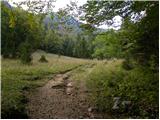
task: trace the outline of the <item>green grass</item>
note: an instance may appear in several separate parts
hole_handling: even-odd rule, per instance
[[[1,83],[2,87],[2,107],[1,105],[2,111],[1,110],[2,116],[2,118],[26,118],[27,116],[25,112],[25,105],[27,101],[24,94],[25,91],[28,90],[35,88],[44,84],[49,80],[48,76],[53,76],[53,74],[55,74],[69,70],[81,65],[89,63],[88,62],[88,60],[79,59],[67,57],[63,56],[59,57],[56,55],[52,54],[48,54],[42,51],[39,51],[33,54],[33,60],[31,65],[26,65],[22,64],[19,60],[3,59],[2,60],[2,68],[1,73],[2,79]],[[41,63],[37,61],[40,59],[41,55],[45,55],[45,56],[48,61],[48,63]]]
[[[39,51],[33,54],[33,60],[31,65],[27,65],[21,64],[20,60],[2,59],[2,68],[1,72],[2,80],[2,104],[1,108],[2,118],[27,118],[25,111],[25,106],[27,102],[24,92],[26,91],[43,85],[56,74],[69,70],[81,65],[85,65],[78,68],[71,73],[71,79],[78,80],[83,80],[87,83],[87,87],[91,93],[90,99],[93,105],[95,105],[99,111],[104,112],[108,111],[112,113],[113,99],[115,97],[121,97],[121,100],[128,100],[132,102],[133,108],[127,112],[122,109],[120,109],[119,113],[113,114],[113,118],[127,118],[131,117],[136,118],[158,118],[158,96],[159,90],[158,81],[158,74],[148,68],[137,66],[131,70],[127,70],[123,69],[123,60],[114,60],[94,61],[61,56],[56,55],[52,54],[48,54],[42,51]],[[45,55],[48,62],[44,63],[38,62],[41,56],[41,55]],[[94,64],[94,66],[91,65]]]
[[[132,102],[132,106],[130,110],[126,111],[123,108],[123,106],[120,106],[120,108],[116,113],[117,114],[112,114],[114,119],[115,118],[127,118],[131,117],[136,118],[158,118],[158,112],[159,106],[158,102],[159,90],[158,82],[159,84],[158,74],[146,67],[138,66],[128,71],[128,70],[123,69],[122,60],[110,60],[112,61],[102,62],[100,63],[95,66],[92,72],[88,75],[87,82],[87,86],[90,90],[92,94],[91,93],[90,99],[93,105],[95,105],[99,111],[104,112],[109,112],[114,113],[114,112],[112,108],[114,104],[113,99],[115,97],[121,97],[121,101],[125,100],[126,101],[130,101]]]

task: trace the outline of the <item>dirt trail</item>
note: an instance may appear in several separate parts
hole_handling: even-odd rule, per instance
[[[55,118],[53,119],[59,118],[57,119],[82,118],[94,118],[93,114],[91,112],[89,103],[87,99],[88,92],[85,86],[85,82],[83,80],[81,81],[77,84],[77,81],[70,78],[70,76],[73,71],[74,70],[61,74],[57,74],[54,78],[55,79],[50,80],[47,84],[42,87],[37,88],[34,92],[28,94],[28,98],[29,100],[28,104],[27,111],[29,118],[35,118],[33,119],[39,118],[43,118],[43,119],[47,118],[50,119]],[[86,68],[87,72],[89,72],[91,71],[93,66],[91,66]],[[82,66],[80,67],[84,67],[86,66]]]

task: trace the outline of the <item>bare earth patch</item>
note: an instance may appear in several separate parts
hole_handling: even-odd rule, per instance
[[[97,112],[94,108],[90,103],[88,99],[89,93],[90,95],[89,89],[88,91],[86,87],[86,83],[81,76],[81,80],[77,81],[72,77],[71,76],[76,74],[74,71],[78,70],[78,68],[74,68],[76,69],[66,72],[67,73],[58,74],[51,80],[42,87],[40,87],[33,91],[31,91],[27,93],[27,97],[29,101],[27,107],[27,113],[29,118],[40,119],[79,119],[86,118],[84,119],[95,118],[111,118],[109,115],[102,113]],[[86,76],[89,72],[91,72],[94,65],[85,65],[85,66],[78,67],[81,68],[85,70],[83,74]]]
[[[70,77],[71,71],[68,72],[63,74],[58,74],[53,78],[55,79],[50,80],[47,84],[42,87],[40,87],[33,91],[29,93],[28,94],[27,96],[29,100],[27,108],[27,111],[29,118],[49,118],[59,118],[63,119],[68,118],[94,118],[94,116],[91,111],[93,110],[90,107],[89,102],[87,99],[87,95],[88,93],[85,86],[85,82],[83,81],[79,81],[81,82],[77,84],[75,80],[71,80]]]

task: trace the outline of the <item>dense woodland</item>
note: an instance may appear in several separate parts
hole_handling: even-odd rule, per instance
[[[110,78],[105,75],[106,69],[102,70],[101,74],[105,74],[104,75],[96,79],[96,75],[91,77],[92,81],[88,84],[95,84],[91,87],[104,87],[107,91],[110,87],[115,91],[108,93],[105,92],[103,95],[95,95],[96,103],[102,111],[109,109],[104,107],[107,103],[104,102],[106,96],[120,96],[135,101],[134,108],[127,113],[132,116],[140,116],[144,118],[158,118],[158,113],[159,107],[158,100],[159,82],[158,78],[159,70],[159,18],[159,1],[87,1],[87,3],[77,8],[74,2],[67,8],[59,10],[57,13],[51,12],[44,12],[41,7],[38,12],[30,11],[26,11],[19,7],[10,6],[8,2],[2,0],[1,5],[1,53],[3,58],[16,59],[20,59],[22,63],[32,65],[32,53],[39,49],[43,50],[47,52],[57,54],[61,57],[62,55],[79,58],[103,60],[119,59],[123,59],[122,69],[116,70],[115,74],[109,73]],[[73,26],[66,25],[67,21],[74,18],[70,13],[73,9],[80,11],[85,14],[78,14],[79,18],[87,22],[86,24],[79,22],[77,32]],[[119,30],[110,29],[105,30],[95,27],[104,24],[113,25],[113,17],[118,16],[122,17],[122,24]],[[106,83],[105,79],[114,79],[118,81],[107,82]],[[45,23],[46,15],[49,18],[49,22]],[[127,71],[127,74],[123,72],[123,70]],[[35,6],[33,10],[37,10]],[[55,19],[59,19],[56,22]],[[77,22],[78,20],[73,19]]]
[[[80,28],[84,31],[79,33],[75,33],[73,37],[72,34],[65,34],[66,31],[72,31],[72,28],[66,27],[65,24],[65,18],[69,17],[69,14],[65,14],[65,10],[60,11],[57,16],[60,18],[64,33],[56,29],[58,23],[51,23],[56,27],[51,27],[51,24],[44,25],[43,20],[46,14],[39,13],[39,14],[30,13],[21,9],[8,6],[2,2],[2,54],[4,57],[8,57],[12,58],[19,57],[23,60],[23,56],[30,56],[32,52],[38,49],[42,49],[48,52],[57,54],[77,57],[84,58],[89,58],[108,59],[116,57],[117,58],[127,57],[128,58],[134,58],[142,64],[150,66],[158,65],[158,23],[159,25],[158,16],[158,10],[159,6],[158,2],[99,2],[94,1],[86,3],[81,9],[87,13],[83,16],[89,24],[82,24],[81,22]],[[105,22],[112,24],[112,18],[117,15],[121,16],[123,19],[123,23],[120,30],[108,30],[104,32],[94,32],[99,28],[96,28],[92,25],[99,25]],[[111,7],[112,9],[99,12],[102,9],[109,8]],[[53,20],[54,14],[50,13],[52,15],[50,16]],[[154,65],[148,64],[152,61]],[[140,12],[145,11],[143,15]],[[124,9],[122,9],[126,6],[129,6]]]

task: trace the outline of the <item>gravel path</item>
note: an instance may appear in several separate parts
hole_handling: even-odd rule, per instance
[[[72,71],[70,71],[63,74],[57,74],[55,77],[42,87],[40,87],[28,94],[27,96],[29,100],[28,104],[27,111],[29,118],[39,119],[37,118],[46,119],[57,119],[55,118],[62,119],[66,119],[75,118],[73,119],[80,118],[94,118],[94,115],[91,113],[92,109],[91,109],[88,101],[87,98],[88,93],[85,86],[85,82],[81,80],[77,87],[76,81],[70,79],[70,75]]]

